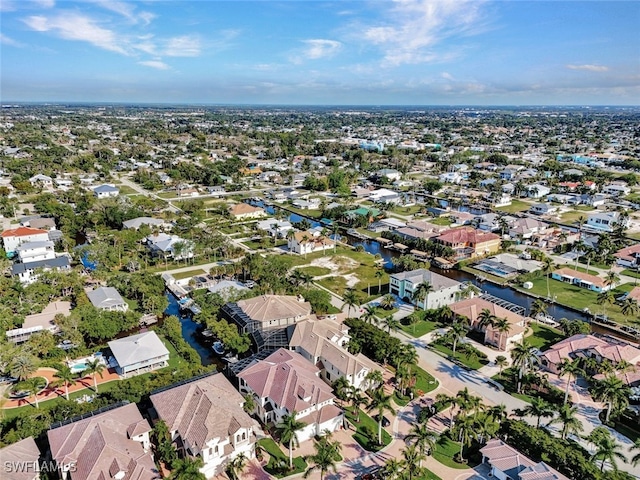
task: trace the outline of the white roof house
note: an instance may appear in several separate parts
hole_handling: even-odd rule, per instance
[[[150,227],[166,227],[167,223],[163,220],[149,217],[138,217],[130,220],[123,221],[123,228],[129,229],[133,229],[138,230],[141,226],[146,225]]]
[[[87,292],[87,296],[91,302],[93,306],[101,310],[126,312],[128,309],[128,304],[122,297],[114,287],[100,287],[92,291]]]
[[[93,189],[94,195],[98,198],[102,198],[117,197],[119,194],[119,189],[113,185],[103,184],[105,185],[100,185],[94,188]]]
[[[167,366],[169,358],[169,352],[155,332],[150,331],[143,333],[134,335],[120,339],[108,342],[108,344],[113,356],[117,363],[116,369],[117,373],[123,376],[128,376],[146,373],[153,370]]]

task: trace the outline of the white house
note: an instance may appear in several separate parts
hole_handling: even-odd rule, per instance
[[[449,183],[458,184],[463,180],[463,176],[460,173],[456,172],[448,172],[439,175],[439,181],[442,183]]]
[[[617,197],[619,196],[623,196],[627,195],[631,193],[631,188],[624,182],[613,182],[609,184],[602,187],[602,193]]]
[[[334,432],[343,426],[343,413],[334,403],[335,397],[331,387],[320,378],[320,370],[298,353],[281,348],[266,358],[248,367],[238,374],[240,393],[251,394],[255,397],[256,414],[264,424],[270,423],[279,424],[285,416],[296,412],[296,419],[306,425],[297,432],[299,441],[302,442],[322,434],[326,431]]]
[[[318,251],[330,249],[334,247],[334,241],[327,237],[317,232],[309,231],[302,232],[296,232],[292,235],[288,236],[288,247],[291,252],[304,255]]]
[[[184,239],[176,235],[171,235],[163,233],[159,233],[148,236],[146,240],[147,247],[152,255],[161,257],[166,259],[171,258],[178,260],[193,258],[195,253],[195,245],[193,241]]]
[[[398,171],[394,169],[385,168],[385,169],[378,170],[375,174],[376,177],[381,178],[386,178],[391,182],[396,181],[401,179],[401,173]]]
[[[19,227],[17,228],[4,231],[1,235],[5,252],[9,255],[13,255],[20,244],[30,242],[49,241],[49,234],[46,230],[28,227]]]
[[[145,373],[168,366],[169,352],[165,346],[154,331],[150,331],[115,340],[108,342],[109,347],[116,362],[116,372],[120,375],[126,377]]]
[[[180,453],[192,457],[201,457],[203,464],[200,470],[208,479],[224,472],[227,463],[239,455],[251,459],[255,457],[255,444],[257,439],[264,435],[259,426],[243,409],[244,398],[221,373],[213,373],[203,378],[197,377],[187,382],[151,395],[150,399],[159,418],[166,423],[171,435],[172,441],[179,445]]]
[[[39,276],[39,272],[42,272],[51,270],[66,271],[71,269],[71,264],[70,257],[65,254],[50,259],[31,261],[27,263],[15,262],[11,268],[11,274],[17,276],[22,284],[31,284],[35,282]]]
[[[108,184],[104,184],[95,187],[92,189],[95,196],[99,199],[110,198],[119,196],[119,189],[113,185]]]
[[[321,365],[320,377],[324,379],[328,384],[332,384],[337,378],[344,377],[355,388],[364,389],[368,387],[365,380],[368,373],[375,370],[382,371],[379,366],[361,353],[354,355],[348,352],[346,345],[350,339],[347,326],[330,319],[319,320],[315,319],[309,319],[295,324],[295,328],[290,341],[290,347],[314,365]]]
[[[377,202],[384,203],[399,203],[402,201],[402,197],[399,193],[392,190],[381,188],[382,189],[377,189],[370,192],[368,198],[371,201],[375,203]]]
[[[408,298],[420,308],[427,309],[435,309],[452,303],[459,299],[460,293],[463,287],[461,283],[426,269],[419,269],[411,271],[403,272],[390,275],[389,292],[401,298]],[[426,308],[424,298],[414,300],[413,296],[419,285],[425,283],[430,285],[432,289],[426,296]]]
[[[559,210],[559,207],[550,203],[538,203],[540,204],[535,204],[530,207],[529,212],[536,215],[545,215],[555,213]]]
[[[539,184],[533,184],[525,187],[525,189],[529,198],[541,198],[545,197],[550,194],[551,190],[549,187]]]
[[[53,181],[52,177],[42,174],[38,174],[28,179],[32,186],[37,187],[46,188],[48,189],[53,187]]]
[[[94,290],[87,292],[87,296],[94,307],[101,310],[126,312],[129,306],[115,288],[111,287],[99,287]]]
[[[612,232],[618,224],[623,223],[625,227],[628,227],[629,223],[628,217],[624,217],[618,212],[598,212],[590,214],[587,219],[586,227],[605,232]]]
[[[18,257],[18,260],[23,263],[29,263],[34,261],[54,259],[56,255],[54,248],[54,243],[48,240],[47,241],[27,242],[23,243],[17,247],[15,251]]]

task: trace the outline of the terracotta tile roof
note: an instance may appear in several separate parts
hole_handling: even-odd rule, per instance
[[[501,237],[493,233],[480,231],[472,227],[462,227],[444,231],[435,239],[438,241],[449,244],[463,244],[471,246],[491,241],[499,240]]]
[[[627,294],[626,298],[629,298],[635,300],[636,302],[640,303],[640,286],[636,286]]]
[[[250,417],[243,409],[244,398],[222,374],[218,373],[193,382],[182,385],[154,394],[150,398],[160,418],[165,421],[171,431],[177,431],[183,439],[192,445],[202,448],[210,441],[216,439],[225,440],[241,428],[258,430],[257,422]]]
[[[496,318],[505,318],[512,325],[512,329],[519,324],[525,321],[525,317],[484,299],[475,297],[463,300],[450,305],[451,310],[458,315],[468,318],[472,325],[476,324],[479,316],[483,309],[488,309]],[[513,335],[513,330],[509,332]]]
[[[4,464],[11,463],[37,462],[40,457],[40,452],[32,436],[18,442],[0,449],[0,458]],[[15,469],[10,471],[2,467],[2,480],[33,480],[39,478],[38,474],[32,470],[26,470],[22,471]]]
[[[578,271],[570,268],[562,268],[557,270],[552,273],[558,275],[567,277],[576,278],[600,287],[604,287],[605,285],[603,279],[597,276]]]
[[[44,234],[48,235],[48,232],[45,230],[35,228],[27,227],[20,227],[4,231],[1,235],[3,238],[10,237],[17,237]]]
[[[76,471],[71,474],[71,480],[91,480],[103,478],[108,479],[113,478],[114,459],[119,467],[125,467],[126,479],[149,480],[161,478],[157,470],[150,452],[145,452],[141,443],[131,439],[126,432],[133,431],[139,433],[150,432],[151,428],[147,421],[143,419],[135,404],[128,404],[121,407],[50,430],[47,434],[53,459],[62,464],[75,463]]]
[[[528,480],[568,480],[570,479],[550,467],[543,462],[536,463],[521,453],[517,450],[498,439],[492,439],[480,451],[485,458],[486,457],[492,466],[508,475],[511,479]]]
[[[621,249],[614,254],[614,257],[631,262],[635,261],[637,257],[640,257],[640,243]]]
[[[298,300],[298,297],[293,296],[275,295],[264,295],[245,300],[241,300],[237,302],[238,307],[254,321],[265,322],[282,319],[307,316],[311,314],[311,307],[310,303]]]
[[[279,349],[264,360],[260,361],[242,371],[238,376],[261,398],[269,397],[277,405],[285,408],[290,412],[299,412],[334,398],[332,390],[318,375],[320,370],[297,353],[283,349]]]
[[[585,334],[578,334],[558,342],[549,349],[543,353],[543,357],[547,359],[549,363],[556,364],[560,363],[564,358],[569,359],[581,354],[584,356],[591,352],[596,352],[601,356],[617,363],[622,359],[634,364],[640,361],[640,349],[628,344],[621,342],[610,342],[605,339]]]
[[[249,205],[245,203],[240,203],[233,205],[230,209],[231,216],[235,216],[260,212],[265,212],[262,208]]]

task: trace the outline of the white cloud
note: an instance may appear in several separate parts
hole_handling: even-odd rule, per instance
[[[443,40],[451,37],[475,34],[486,28],[483,10],[485,4],[484,0],[394,0],[393,7],[385,15],[388,20],[385,24],[362,28],[361,38],[378,47],[383,51],[385,63],[393,65],[422,63],[440,60],[440,54],[434,50]]]
[[[195,57],[200,55],[201,51],[201,43],[199,38],[185,34],[184,36],[174,37],[167,41],[164,54],[168,56],[179,57]]]
[[[573,70],[581,70],[595,72],[605,72],[609,70],[609,67],[601,65],[587,64],[578,65],[568,64],[570,65],[566,65],[566,68]]]
[[[339,41],[324,39],[310,39],[303,42],[308,46],[303,53],[304,56],[309,59],[319,59],[333,56],[341,49],[342,45]]]
[[[97,47],[107,50],[127,55],[128,53],[119,40],[119,35],[112,31],[98,25],[94,20],[89,17],[76,13],[64,14],[62,13],[55,17],[35,16],[30,16],[23,20],[26,25],[33,30],[41,32],[51,32],[64,39],[87,42]]]
[[[104,8],[113,12],[121,15],[126,18],[131,22],[135,24],[140,22],[147,25],[157,16],[149,12],[136,12],[135,6],[126,2],[110,0],[94,0],[95,3]]]
[[[42,8],[53,8],[55,5],[55,0],[32,0],[36,5]]]
[[[169,70],[171,67],[165,63],[159,60],[151,60],[147,61],[142,61],[138,62],[138,64],[152,68],[160,70]]]
[[[6,45],[17,47],[21,47],[24,45],[23,44],[1,33],[0,34],[0,43]]]

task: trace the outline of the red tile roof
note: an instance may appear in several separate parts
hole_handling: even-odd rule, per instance
[[[43,234],[47,234],[49,233],[45,230],[28,227],[21,227],[4,231],[1,235],[3,238],[12,237],[17,237],[34,235]]]
[[[480,231],[472,227],[461,227],[463,228],[458,228],[447,230],[441,233],[436,239],[441,242],[451,244],[461,244],[470,245],[470,246],[491,241],[499,240],[501,237],[493,233]]]

